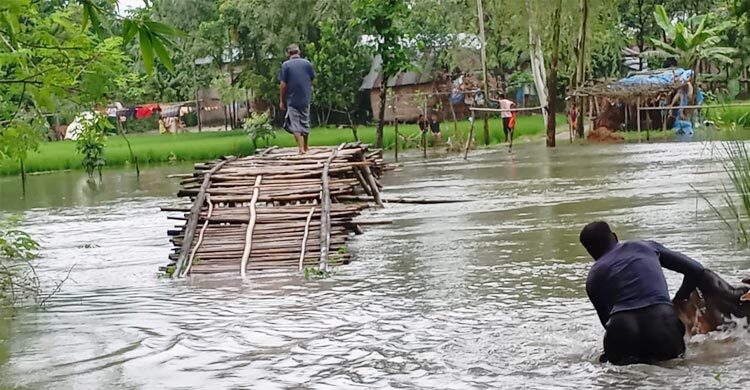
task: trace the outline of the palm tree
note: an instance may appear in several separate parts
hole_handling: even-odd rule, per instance
[[[680,21],[673,23],[663,6],[657,5],[654,12],[655,21],[664,32],[667,41],[656,39],[649,39],[654,49],[643,53],[644,56],[668,59],[673,59],[680,67],[693,70],[693,79],[696,75],[698,64],[703,60],[732,64],[734,60],[730,57],[738,51],[733,48],[720,46],[722,39],[721,35],[723,31],[732,26],[732,22],[725,22],[707,29],[707,24],[710,19],[708,15],[700,15],[691,17],[687,23]],[[695,30],[691,31],[691,26],[696,26]]]

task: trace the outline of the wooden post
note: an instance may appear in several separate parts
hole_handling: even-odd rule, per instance
[[[398,162],[399,144],[399,140],[398,119],[396,119],[395,122],[395,126],[394,130],[395,136],[395,161]]]
[[[253,190],[253,194],[249,208],[250,212],[250,218],[245,237],[245,244],[241,261],[240,275],[244,278],[246,275],[247,262],[248,262],[252,247],[252,238],[257,216],[256,206],[258,199],[260,190],[260,186],[262,179],[262,175],[258,175],[256,178]]]
[[[464,160],[468,160],[468,154],[471,144],[474,132],[474,130],[476,119],[473,115],[472,111],[472,116],[473,120],[471,121],[471,125],[469,134],[466,143],[464,151]]]
[[[303,265],[306,252],[306,248],[309,235],[309,229],[312,218],[316,208],[312,207],[307,217],[301,247],[301,252],[299,260],[299,271],[301,272],[303,269]]]
[[[637,113],[636,117],[637,123],[637,128],[639,139],[640,139],[642,127],[641,122],[641,98],[640,95],[637,99]]]
[[[173,274],[178,276],[182,274],[185,263],[188,258],[200,215],[200,212],[207,195],[207,190],[211,182],[211,175],[218,171],[225,164],[236,159],[236,156],[218,163],[208,172],[204,175],[204,179],[193,204],[186,225],[184,238],[177,261],[175,265],[175,270]]]
[[[195,90],[196,108],[196,112],[198,131],[202,133],[202,125],[201,110],[199,92],[199,88],[197,80],[197,66],[194,60],[194,78]]]
[[[321,209],[320,243],[320,250],[319,269],[324,272],[328,269],[330,237],[330,214],[331,204],[329,182],[329,171],[330,165],[336,156],[338,151],[337,149],[331,149],[331,154],[326,161],[322,173]]]
[[[486,42],[484,24],[484,16],[482,0],[477,0],[477,9],[480,37],[481,51],[480,51],[482,66],[484,90],[484,108],[488,108],[489,98],[488,80],[487,71]],[[489,136],[489,126],[488,121],[489,119],[487,111],[484,114],[484,144],[488,146],[490,141]]]
[[[353,171],[356,178],[362,187],[365,193],[370,196],[374,196],[371,190],[362,173],[363,168],[357,167],[353,167]]]
[[[198,240],[195,246],[192,250],[186,266],[184,271],[177,277],[183,277],[187,275],[195,259],[196,254],[204,239],[204,235],[207,228],[209,224],[211,216],[212,216],[214,207],[211,201],[210,194],[206,194],[206,201],[208,205],[208,212],[202,228],[199,234]]]

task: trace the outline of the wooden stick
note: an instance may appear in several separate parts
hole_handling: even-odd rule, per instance
[[[331,203],[329,183],[329,167],[331,162],[335,157],[337,153],[338,149],[332,149],[332,153],[326,162],[323,169],[322,178],[321,207],[321,226],[320,230],[321,240],[320,252],[319,269],[325,272],[328,268],[329,253],[330,233],[330,215]]]
[[[303,263],[305,256],[305,254],[309,232],[310,223],[313,215],[315,211],[315,207],[312,207],[307,217],[304,232],[303,239],[301,247],[301,252],[299,260],[299,271],[301,272],[303,269]]]
[[[262,176],[256,176],[255,186],[250,206],[250,211],[251,215],[245,238],[245,246],[241,261],[240,275],[244,278],[246,275],[246,269],[252,246],[252,237],[256,219],[257,217],[256,208],[256,204],[259,196],[260,190],[259,188],[262,180]]]
[[[361,171],[363,169],[359,167],[355,167],[351,169],[353,171],[356,178],[362,188],[367,195],[371,196],[373,195],[371,190],[370,189],[368,184],[367,184]]]
[[[236,159],[237,158],[230,158],[216,164],[211,170],[204,174],[204,179],[198,194],[191,208],[190,217],[187,222],[185,232],[186,241],[191,244],[197,227],[200,212],[206,197],[206,191],[210,184],[212,175],[223,167],[227,163]],[[190,252],[190,244],[181,246],[180,254],[175,265],[175,273],[172,275],[181,275],[185,263]]]
[[[203,242],[205,232],[209,224],[209,220],[213,213],[214,208],[210,198],[210,194],[206,194],[206,201],[208,205],[208,212],[207,217],[201,230],[199,234],[198,241],[193,248],[185,269],[178,277],[183,277],[188,274],[191,267],[194,261],[197,252]]]
[[[380,197],[380,190],[377,182],[373,175],[371,170],[369,166],[365,166],[363,169],[366,177],[369,183],[370,188],[372,192],[372,195],[376,203],[380,208],[384,207]]]
[[[476,119],[473,119],[471,125],[469,134],[466,143],[464,151],[464,160],[468,160],[468,154],[471,144],[474,132],[474,130]]]

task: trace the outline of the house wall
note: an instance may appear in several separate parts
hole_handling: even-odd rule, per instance
[[[451,110],[448,92],[451,86],[447,81],[439,84],[428,83],[415,85],[398,86],[390,88],[393,94],[393,99],[388,99],[385,114],[385,120],[389,122],[397,119],[403,122],[416,122],[419,115],[423,113],[424,100],[427,96],[427,116],[436,111],[441,121],[452,120]],[[374,121],[379,117],[380,105],[380,88],[375,88],[370,91],[371,107]],[[464,104],[454,105],[457,119],[463,119],[469,116],[468,107]],[[435,91],[441,91],[441,94],[434,94]],[[442,106],[441,110],[434,109]]]

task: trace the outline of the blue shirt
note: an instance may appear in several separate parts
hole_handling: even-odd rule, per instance
[[[300,109],[307,108],[310,104],[312,92],[312,81],[315,77],[315,75],[312,64],[307,60],[299,57],[295,57],[288,60],[283,63],[280,72],[279,81],[286,83],[287,87],[286,94],[286,102],[288,106]]]
[[[662,267],[684,274],[685,278],[675,298],[684,299],[695,289],[704,271],[703,265],[680,253],[672,251],[653,241],[630,241],[618,244],[595,262],[588,275],[586,286],[587,293],[595,308],[601,322],[605,326],[611,315],[619,312],[638,309],[658,304],[672,305]]]

